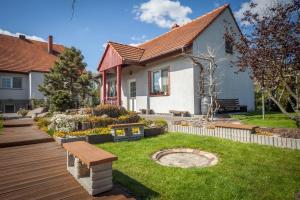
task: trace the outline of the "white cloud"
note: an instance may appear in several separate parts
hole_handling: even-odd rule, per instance
[[[131,40],[136,41],[138,41],[145,40],[146,36],[144,33],[142,36],[133,36],[132,35]]]
[[[134,47],[141,45],[143,43],[131,43],[128,45],[132,46],[136,46]]]
[[[190,7],[181,5],[182,4],[178,1],[166,0],[150,0],[147,2],[143,3],[139,6],[134,6],[134,11],[136,14],[137,19],[143,22],[149,23],[153,23],[163,28],[169,28],[174,24],[176,23],[181,25],[186,23],[190,21],[191,20],[188,16],[188,14],[192,13],[192,9]]]
[[[44,41],[47,41],[42,38],[34,35],[26,35],[27,34],[16,32],[18,33],[12,33],[6,30],[0,29],[0,34],[8,35],[11,36],[15,37],[19,37],[19,35],[25,35],[26,37],[27,39],[39,41],[46,42]]]
[[[240,21],[243,17],[244,16],[243,13],[248,10],[250,10],[250,4],[253,3],[257,4],[257,5],[253,10],[254,13],[258,13],[261,17],[262,16],[267,8],[272,7],[276,5],[276,3],[289,3],[293,0],[250,0],[250,1],[242,3],[239,10],[234,13],[235,17]],[[241,22],[242,24],[247,25],[249,25],[245,22]]]

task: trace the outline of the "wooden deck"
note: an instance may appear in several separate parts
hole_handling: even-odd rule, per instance
[[[0,134],[0,148],[16,146],[32,144],[55,141],[53,140],[54,139],[44,132],[38,129],[38,128],[31,119],[18,120],[8,120],[4,121],[4,128]]]
[[[101,194],[98,196],[90,196],[73,177],[66,169],[66,152],[61,146],[54,142],[45,142],[20,146],[19,145],[22,140],[19,138],[25,138],[25,144],[28,139],[39,141],[40,138],[46,138],[45,133],[35,132],[37,128],[33,126],[24,127],[4,128],[2,137],[0,135],[0,140],[4,146],[4,143],[3,139],[11,145],[14,142],[18,141],[18,146],[0,148],[0,199],[10,200],[11,199],[70,199],[74,200],[79,199],[90,199],[115,200],[130,199],[130,196],[119,186],[114,186],[112,191]],[[25,127],[29,130],[24,131]],[[29,131],[31,127],[31,132]]]

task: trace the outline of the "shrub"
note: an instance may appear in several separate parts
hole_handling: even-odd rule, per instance
[[[56,94],[51,97],[50,110],[53,111],[64,111],[69,108],[71,108],[73,104],[72,99],[68,91],[58,90]]]
[[[167,128],[168,124],[167,121],[163,120],[165,119],[148,120],[144,119],[140,122],[143,123],[144,123],[145,126],[149,128]]]
[[[77,127],[76,126],[76,121],[77,123],[80,122],[84,117],[85,119],[86,115],[73,115],[59,114],[55,114],[51,119],[50,128],[51,128],[57,131],[68,132],[75,131]]]
[[[105,127],[109,125],[115,124],[116,123],[116,119],[114,119],[110,117],[102,117],[92,116],[87,118],[84,120],[91,122],[93,125],[93,127]]]
[[[141,119],[141,118],[138,114],[134,112],[131,112],[127,115],[123,115],[119,117],[118,118],[117,123],[123,124],[126,123],[136,123],[140,121]]]
[[[55,131],[54,136],[58,137],[75,136],[81,136],[92,135],[109,134],[111,133],[111,129],[107,127],[103,128],[95,128],[82,131],[62,132],[64,131]]]
[[[25,109],[21,108],[17,111],[17,114],[21,115],[22,117],[26,116],[29,111]]]
[[[45,128],[46,127],[47,128],[50,123],[50,121],[46,118],[37,117],[35,120],[37,122],[37,126],[40,128]]]
[[[103,104],[105,105],[100,105],[95,108],[94,109],[94,115],[99,116],[106,115],[113,118],[119,117],[119,116],[128,114],[128,113],[125,108],[114,105]]]

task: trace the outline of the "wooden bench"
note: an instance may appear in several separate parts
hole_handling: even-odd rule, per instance
[[[67,151],[67,169],[83,187],[87,190],[90,195],[98,194],[112,189],[113,185],[112,180],[112,162],[118,159],[116,156],[112,154],[83,141],[77,141],[79,142],[64,143],[63,146]]]
[[[218,99],[217,101],[219,108],[219,110],[217,111],[221,112],[236,111],[240,111],[239,99]]]
[[[174,115],[172,116],[178,116],[185,117],[189,116],[189,112],[187,111],[182,111],[170,110],[168,111]]]
[[[113,135],[114,139],[114,141],[124,141],[133,140],[137,140],[143,137],[144,137],[144,124],[142,123],[129,123],[125,124],[117,124],[108,126],[111,128],[111,134]],[[138,128],[138,130],[139,130],[137,134],[133,134],[132,129],[133,128]],[[124,131],[124,135],[121,135],[117,134],[118,129],[119,130],[123,130]]]

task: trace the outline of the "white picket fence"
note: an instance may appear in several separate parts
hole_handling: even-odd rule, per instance
[[[170,133],[171,132],[177,132],[196,135],[209,136],[217,137],[231,140],[236,141],[248,143],[253,143],[272,146],[277,147],[295,149],[300,149],[300,139],[287,138],[268,136],[252,134],[250,130],[237,129],[233,128],[227,128],[217,127],[213,129],[211,129],[200,127],[185,126],[175,125],[170,125],[168,128]]]

